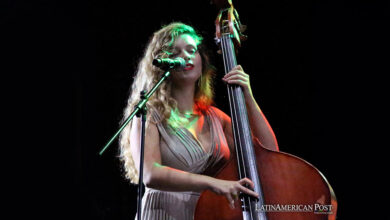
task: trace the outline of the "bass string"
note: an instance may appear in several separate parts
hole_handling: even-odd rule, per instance
[[[239,177],[242,178],[243,167],[240,166],[241,162],[240,163],[241,159],[239,156],[241,153],[240,143],[238,142],[237,141],[237,136],[239,136],[236,132],[238,129],[236,124],[237,120],[236,111],[236,107],[234,104],[234,100],[233,94],[231,90],[231,86],[229,84],[227,87],[228,91],[229,105],[230,105],[232,121],[233,130],[235,137],[235,144],[238,167]],[[223,58],[224,63],[225,73],[228,73],[230,68],[227,50],[227,44],[225,35],[223,35],[221,41],[222,52]]]
[[[241,127],[238,132],[242,132],[240,136],[244,142],[240,147],[245,146],[245,152],[249,155],[254,155],[255,153],[253,147],[251,132],[249,124],[249,120],[246,108],[246,104],[244,95],[241,87],[237,85],[234,90],[236,101],[238,112],[239,112],[240,120],[236,120],[240,123]],[[250,219],[254,217],[253,213],[258,213],[253,210],[257,206],[251,206],[257,203],[265,204],[264,203],[261,190],[261,186],[260,182],[255,181],[252,179],[252,181],[256,182],[260,189],[259,193],[261,196],[259,200],[253,198],[249,196],[245,198],[247,198],[250,205],[248,207],[251,214]],[[229,52],[231,61],[235,66],[237,65],[234,50],[234,45],[232,39],[228,42],[232,45],[229,47],[230,51]],[[267,219],[264,213],[260,213],[262,217],[260,218],[265,220]],[[250,156],[245,158],[248,160],[251,160]],[[257,176],[250,176],[253,178],[257,179]],[[256,161],[251,161],[255,164],[257,164]],[[244,153],[243,149],[240,150]],[[246,171],[244,175],[247,175]],[[250,148],[246,148],[246,146],[249,147]],[[256,167],[255,168],[257,171]]]
[[[232,116],[232,123],[234,124],[237,142],[237,146],[236,150],[238,148],[237,152],[238,152],[237,156],[242,158],[238,158],[239,166],[243,164],[244,158],[242,147],[242,142],[241,137],[242,139],[241,130],[239,124],[239,115],[237,103],[237,97],[234,92],[235,90],[233,85],[228,85],[228,90],[231,97],[231,104],[232,102],[234,116]],[[232,52],[232,48],[231,39],[229,34],[225,34],[224,37],[225,48],[227,63],[227,68],[228,68],[226,73],[230,71],[234,66],[234,61],[231,56]],[[241,171],[242,170],[240,174],[240,178],[242,178],[246,177],[246,170],[245,166],[240,167]]]
[[[243,159],[239,157],[242,156],[242,150],[240,137],[239,130],[237,111],[236,101],[233,93],[233,89],[231,85],[228,85],[229,105],[230,103],[233,131],[235,135],[236,153],[238,165],[238,169],[240,178],[243,178],[246,172],[245,171],[245,167],[239,165],[244,164],[240,161]],[[222,42],[223,54],[225,66],[225,72],[228,73],[231,69],[232,68],[231,64],[231,60],[229,55],[229,51],[227,35],[223,35],[222,38]]]
[[[244,117],[246,122],[249,123],[246,116],[247,113],[245,109],[245,103],[241,88],[242,87],[236,86],[229,86],[230,94],[232,96],[234,108],[236,128],[237,128],[237,134],[239,146],[240,154],[242,163],[243,173],[244,177],[248,177],[247,176],[246,168],[243,162],[244,160],[243,147],[243,143],[246,143],[246,135],[242,132],[244,132],[243,125],[244,127],[243,120],[238,120],[239,116]],[[229,69],[230,70],[237,65],[234,50],[234,45],[231,39],[230,35],[225,35],[225,47],[227,50],[227,61]],[[251,205],[252,201],[252,197],[247,197],[249,201],[248,201]],[[249,205],[250,212],[252,212],[252,207]],[[246,203],[244,198],[244,204]]]
[[[228,89],[229,97],[232,113],[232,121],[233,129],[236,135],[237,141],[236,151],[240,178],[246,177],[246,169],[243,164],[244,158],[242,147],[242,142],[241,138],[243,137],[245,138],[241,132],[243,132],[239,125],[238,117],[240,109],[238,105],[239,105],[238,100],[242,99],[242,94],[240,92],[240,87],[236,86],[235,87],[228,85]],[[236,64],[236,60],[233,51],[233,45],[229,35],[222,35],[222,41],[223,55],[225,66],[225,73],[229,72]],[[246,204],[246,199],[242,200],[244,207],[249,207],[250,212],[252,212],[252,207]],[[251,197],[250,197],[246,197],[249,201],[249,205],[252,201]],[[241,114],[243,114],[242,110],[241,108]],[[239,166],[242,164],[244,166]]]

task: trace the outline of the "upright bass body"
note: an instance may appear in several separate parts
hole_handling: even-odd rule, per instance
[[[307,162],[295,156],[285,153],[268,150],[262,146],[258,140],[252,138],[245,102],[241,87],[236,85],[227,85],[235,149],[235,155],[218,174],[215,178],[229,180],[238,180],[244,178],[250,178],[254,184],[254,191],[260,195],[259,199],[254,198],[247,195],[240,195],[242,205],[233,210],[229,206],[227,199],[223,196],[219,196],[209,191],[202,193],[198,202],[195,213],[195,220],[323,220],[336,220],[337,201],[332,189],[323,175],[313,166]],[[245,29],[238,19],[238,15],[230,0],[227,1],[229,8],[222,9],[216,20],[216,37],[219,41],[226,74],[237,65],[235,53],[235,46],[240,46],[240,41],[246,38],[240,31]]]
[[[265,212],[268,220],[336,220],[337,201],[334,193],[331,187],[323,175],[313,166],[307,162],[297,157],[287,153],[271,151],[263,147],[256,141],[254,141],[254,148],[257,160],[257,167],[261,181],[264,200],[265,205],[254,211]],[[215,194],[210,191],[204,191],[199,199],[195,214],[195,220],[243,220],[242,209],[239,205],[234,210],[230,208],[226,198]],[[234,157],[221,171],[215,178],[229,180],[238,180],[237,160]]]

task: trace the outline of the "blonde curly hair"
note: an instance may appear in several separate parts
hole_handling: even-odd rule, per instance
[[[164,73],[162,70],[152,65],[153,59],[157,57],[161,58],[168,57],[171,53],[174,42],[180,35],[187,34],[194,38],[197,44],[202,61],[202,74],[196,83],[195,98],[196,107],[198,111],[203,112],[213,103],[213,89],[212,84],[215,71],[214,67],[210,65],[209,59],[202,44],[202,37],[190,26],[179,22],[175,22],[165,26],[154,33],[145,50],[144,55],[139,64],[132,85],[130,95],[123,113],[123,117],[120,123],[122,124],[128,117],[134,109],[135,105],[139,102],[140,92],[144,90],[148,91],[157,83]],[[177,103],[175,99],[171,97],[171,88],[172,84],[169,78],[164,82],[160,86],[150,98],[147,104],[148,109],[147,122],[147,126],[151,123],[158,123],[151,119],[150,111],[156,111],[161,117],[161,123],[167,123],[171,115],[177,108]],[[125,176],[132,184],[138,184],[138,172],[131,154],[130,147],[130,133],[131,123],[129,123],[121,133],[119,139],[119,146],[120,153],[119,157],[124,166]]]

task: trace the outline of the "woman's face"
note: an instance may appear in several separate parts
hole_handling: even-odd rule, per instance
[[[174,58],[179,57],[183,58],[186,62],[186,67],[183,69],[179,69],[172,72],[172,78],[174,84],[180,83],[180,85],[185,85],[194,84],[198,80],[202,73],[202,60],[200,55],[198,49],[196,42],[193,37],[187,34],[183,34],[178,37],[173,44],[173,48],[171,57]]]

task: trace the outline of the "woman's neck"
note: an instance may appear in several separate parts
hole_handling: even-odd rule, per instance
[[[172,97],[177,101],[178,105],[178,110],[183,113],[186,112],[193,112],[194,104],[195,89],[195,85],[191,85],[193,86],[184,86],[180,87],[176,86],[172,86],[171,93]]]

